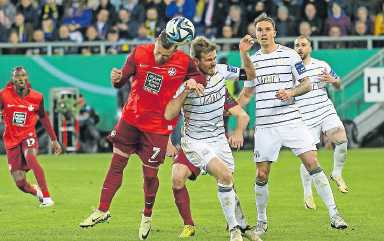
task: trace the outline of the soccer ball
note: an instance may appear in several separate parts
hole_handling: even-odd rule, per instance
[[[168,40],[172,43],[179,45],[185,44],[193,40],[195,36],[195,29],[193,23],[188,19],[184,17],[179,16],[172,19],[168,21],[165,31],[167,35]]]

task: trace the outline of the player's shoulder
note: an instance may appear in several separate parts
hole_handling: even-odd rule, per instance
[[[139,45],[138,45],[133,49],[131,53],[140,54],[153,54],[154,44],[141,44]]]
[[[312,63],[316,65],[323,66],[329,66],[329,64],[325,61],[314,58],[311,58]]]
[[[183,51],[178,49],[174,54],[175,57],[180,58],[191,60],[192,58],[187,54]]]
[[[231,70],[231,68],[235,68],[234,67],[226,64],[216,64],[216,72],[222,74],[223,74]]]
[[[183,64],[190,65],[188,64],[192,63],[192,58],[187,54],[184,51],[180,50],[176,50],[176,52],[175,52],[170,60],[170,62],[181,64]]]
[[[289,56],[298,56],[298,53],[293,49],[289,47],[283,45],[279,45],[277,52],[284,53],[288,55]]]
[[[258,50],[253,54],[250,56],[251,60],[254,61],[261,57],[262,55],[261,49]]]
[[[40,92],[31,88],[30,89],[30,95],[36,98],[42,98],[43,96],[44,95]]]

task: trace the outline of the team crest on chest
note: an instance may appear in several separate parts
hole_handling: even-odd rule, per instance
[[[284,60],[285,59],[277,59],[276,62],[277,65],[283,65],[285,63]]]
[[[29,112],[30,110],[31,112],[35,110],[34,109],[33,105],[30,105],[27,107]]]
[[[172,67],[171,66],[168,70],[168,75],[171,76],[171,77],[176,75],[176,68]]]

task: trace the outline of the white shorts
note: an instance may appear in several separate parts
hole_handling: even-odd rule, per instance
[[[276,162],[281,148],[283,146],[290,148],[296,156],[309,151],[317,150],[314,142],[310,132],[307,128],[302,121],[287,125],[273,127],[261,128],[256,127],[254,137],[254,158],[255,162],[261,162],[265,161]]]
[[[329,130],[336,128],[342,128],[344,129],[343,123],[342,122],[337,114],[333,114],[325,118],[319,125],[312,127],[309,128],[316,144],[320,143],[320,141],[321,133],[325,133]]]
[[[227,166],[233,173],[235,168],[234,161],[231,149],[226,138],[224,137],[218,138],[211,142],[205,142],[200,140],[196,140],[188,137],[181,137],[181,147],[189,161],[195,166],[202,170],[207,171],[207,166],[210,161],[214,158],[218,158],[222,160]]]

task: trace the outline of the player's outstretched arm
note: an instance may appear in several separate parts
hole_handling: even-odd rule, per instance
[[[248,52],[252,47],[254,43],[253,39],[250,35],[246,35],[240,40],[239,47],[242,64],[246,73],[247,77],[247,80],[253,80],[256,78],[256,74],[255,69],[248,53]]]
[[[247,105],[250,101],[254,93],[254,87],[244,87],[241,92],[237,101],[243,107]]]
[[[250,119],[248,114],[242,109],[240,105],[236,105],[228,110],[230,114],[236,117],[237,121],[237,125],[235,130],[232,135],[228,138],[229,143],[231,147],[239,149],[243,146],[244,139],[243,134],[246,129]]]

